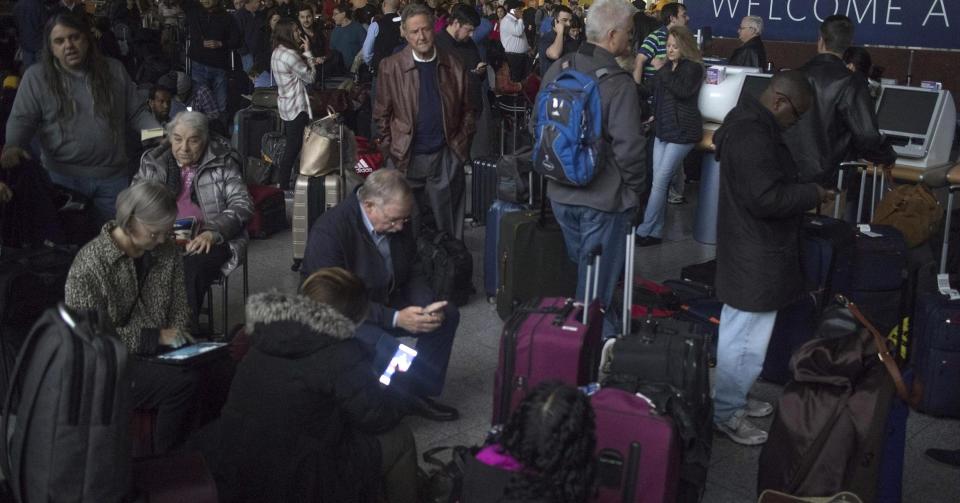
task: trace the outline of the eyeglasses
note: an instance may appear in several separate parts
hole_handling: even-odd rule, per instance
[[[392,219],[387,221],[387,225],[392,228],[397,226],[401,224],[405,224],[409,222],[410,221],[410,217],[404,217],[402,218]]]
[[[798,121],[800,120],[801,114],[800,114],[790,98],[785,94],[780,92],[776,92],[776,94],[784,99],[789,104],[795,119]]]
[[[738,26],[738,31],[741,31],[749,29],[754,29],[755,31],[755,28],[751,26],[740,26],[739,28]]]

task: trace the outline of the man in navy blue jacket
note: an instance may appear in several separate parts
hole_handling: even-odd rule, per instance
[[[408,225],[414,202],[413,193],[403,173],[392,168],[372,173],[356,192],[317,219],[310,230],[301,272],[305,277],[320,268],[341,267],[358,276],[364,283],[370,298],[370,311],[366,319],[357,329],[356,337],[376,351],[377,370],[381,371],[398,346],[397,337],[416,337],[418,355],[407,373],[396,378],[400,386],[423,401],[413,406],[414,413],[433,420],[446,421],[455,420],[458,416],[457,410],[428,398],[441,394],[459,316],[457,308],[445,302],[438,302],[420,266],[413,231]]]

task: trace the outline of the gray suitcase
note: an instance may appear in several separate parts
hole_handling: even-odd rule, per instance
[[[335,206],[343,199],[345,191],[344,170],[343,127],[342,122],[339,126],[338,152],[339,158],[339,171],[328,175],[312,177],[298,175],[295,185],[292,224],[293,260],[292,271],[299,271],[303,259],[308,238],[308,233],[315,220],[325,211]]]

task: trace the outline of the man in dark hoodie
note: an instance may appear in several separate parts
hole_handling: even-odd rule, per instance
[[[747,96],[729,114],[715,136],[718,158],[723,168],[721,172],[718,220],[721,224],[717,244],[717,296],[724,303],[719,329],[714,401],[714,423],[737,444],[756,445],[766,442],[767,433],[746,420],[746,416],[763,417],[773,412],[770,404],[746,398],[760,372],[778,311],[798,296],[802,285],[799,254],[799,236],[802,214],[833,197],[833,193],[814,183],[799,183],[796,165],[781,136],[782,131],[795,124],[813,104],[813,90],[802,72],[790,71],[775,75],[759,100]]]
[[[191,61],[191,77],[196,85],[207,85],[213,91],[217,101],[219,113],[227,110],[227,73],[231,68],[231,52],[241,47],[242,39],[239,27],[235,19],[214,0],[199,0],[200,4],[187,4],[185,7],[190,46],[188,55]]]

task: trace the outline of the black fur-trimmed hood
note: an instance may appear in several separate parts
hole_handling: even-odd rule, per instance
[[[250,336],[252,345],[262,351],[273,355],[294,357],[310,353],[332,344],[353,338],[356,326],[353,322],[328,305],[319,303],[301,295],[271,291],[250,296],[246,306],[246,331]]]

